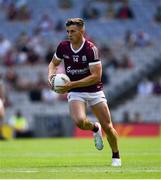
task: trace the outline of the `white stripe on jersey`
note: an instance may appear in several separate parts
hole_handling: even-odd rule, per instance
[[[94,53],[94,60],[99,59],[98,53],[98,49],[94,46],[93,48],[92,46],[92,49]]]
[[[62,59],[58,58],[55,52],[54,56],[57,60],[62,61]]]
[[[92,65],[100,64],[101,62],[102,61],[99,61],[95,62],[91,62],[90,61],[89,66]]]

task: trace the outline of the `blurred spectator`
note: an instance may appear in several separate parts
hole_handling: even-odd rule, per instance
[[[152,45],[152,42],[150,37],[149,34],[143,31],[140,31],[134,34],[135,33],[133,33],[129,30],[128,29],[125,33],[124,42],[125,42],[125,46],[129,48],[132,48],[136,46],[140,47],[144,47]]]
[[[122,115],[122,122],[125,123],[130,123],[131,121],[131,120],[130,116],[129,111],[124,111]]]
[[[107,48],[103,47],[105,48],[105,49],[104,49],[101,50],[102,52],[105,51],[105,50],[106,49],[106,60],[104,63],[105,67],[107,68],[114,69],[118,68],[119,64],[119,62],[114,53],[112,49],[111,48]]]
[[[156,79],[153,85],[153,94],[157,95],[161,95],[161,78],[159,79],[158,77],[157,81]]]
[[[18,14],[17,9],[14,3],[13,2],[11,3],[7,6],[6,15],[7,13],[6,17],[7,15],[7,20],[12,21],[16,19],[17,17],[17,12]]]
[[[63,94],[59,94],[58,99],[60,101],[67,101],[67,93]]]
[[[153,90],[153,83],[146,78],[144,78],[138,85],[137,89],[137,93],[141,96],[147,96],[152,94]]]
[[[27,78],[29,77],[23,76],[18,76],[17,85],[17,89],[15,90],[20,91],[29,91],[31,89],[32,85],[31,79]]]
[[[26,0],[19,0],[11,2],[10,2],[7,7],[7,12],[6,10],[7,15],[7,19],[11,21],[16,20],[23,21],[30,20],[31,16],[31,12],[28,7],[27,2]]]
[[[45,62],[48,64],[51,60],[53,56],[54,52],[54,48],[52,44],[51,43],[48,47],[45,57]]]
[[[20,110],[18,110],[15,115],[14,115],[10,118],[9,122],[12,127],[14,131],[14,135],[16,138],[23,137],[31,137],[32,135],[31,131],[29,131],[29,127],[27,119],[23,116]]]
[[[152,44],[151,41],[149,34],[143,31],[141,31],[137,33],[136,36],[135,41],[135,45],[140,47],[144,47],[148,46]]]
[[[126,53],[124,54],[123,55],[120,60],[119,64],[119,68],[127,69],[126,68],[128,69],[128,68],[131,69],[129,68],[133,68],[134,65],[133,65],[132,61]]]
[[[56,32],[60,32],[64,31],[64,22],[62,20],[58,20],[55,26],[55,28],[54,28]]]
[[[33,102],[38,102],[42,101],[42,89],[39,89],[39,87],[37,87],[37,85],[32,84],[30,87],[29,91],[28,92],[30,101]]]
[[[40,30],[39,29],[35,29],[32,36],[31,36],[29,40],[28,45],[29,48],[34,50],[34,52],[38,54],[40,57],[44,57],[45,56],[46,48],[46,42],[44,38],[41,34]]]
[[[13,0],[0,0],[0,8],[5,9],[7,8],[12,1]]]
[[[27,60],[28,64],[32,65],[36,65],[36,64],[40,63],[40,57],[38,53],[37,55],[36,51],[35,53],[33,49],[30,49],[28,52],[27,56]]]
[[[155,22],[160,23],[161,23],[161,5],[157,7],[156,12],[154,16],[154,18]]]
[[[109,4],[107,7],[105,15],[105,18],[111,20],[109,19],[114,19],[115,17],[115,9],[113,4]]]
[[[27,6],[27,0],[16,0],[15,2],[16,6],[18,9],[24,6]]]
[[[42,98],[43,102],[50,104],[52,104],[56,101],[58,100],[59,96],[59,94],[53,91],[47,87],[43,89],[42,92]]]
[[[140,123],[144,121],[144,119],[142,115],[138,112],[135,112],[132,117],[131,120],[132,123]]]
[[[17,20],[23,21],[30,20],[31,16],[31,12],[32,14],[31,9],[30,11],[26,0],[19,0],[16,2],[17,14]]]
[[[73,1],[71,0],[59,0],[58,3],[59,8],[63,9],[64,10],[71,9],[73,6]]]
[[[23,51],[19,51],[17,52],[16,63],[18,65],[26,64],[27,62],[27,52],[25,52],[22,50]]]
[[[5,100],[4,105],[6,108],[14,106],[13,105],[13,104],[10,99],[9,95],[8,94],[10,93],[5,93]]]
[[[123,2],[120,8],[119,8],[117,13],[116,14],[116,18],[121,19],[133,19],[134,18],[134,14],[132,9],[130,6],[129,8],[128,1],[124,1],[126,2]]]
[[[18,76],[16,72],[13,68],[9,68],[7,72],[6,73],[6,81],[9,85],[10,89],[13,90],[17,89],[18,85]]]
[[[107,85],[110,81],[108,72],[106,68],[103,68],[102,75],[102,81],[104,85]]]
[[[27,32],[24,31],[20,32],[20,33],[17,39],[16,40],[15,45],[18,50],[19,51],[23,51],[21,52],[27,53],[29,50],[28,44],[30,40],[29,36],[28,36]]]
[[[12,46],[12,45],[11,41],[6,38],[1,34],[0,35],[0,61],[3,62],[3,58],[5,57],[9,50],[11,50]]]
[[[16,58],[17,53],[15,48],[13,48],[9,50],[6,54],[4,58],[4,65],[9,66],[14,66],[17,62],[16,63],[17,56]]]
[[[48,32],[53,30],[54,29],[54,25],[53,21],[47,13],[45,14],[43,14],[39,23],[38,24],[38,28],[42,34],[44,34],[48,33]]]
[[[107,57],[109,54],[111,50],[110,47],[105,44],[101,44],[101,47],[99,48],[100,52],[100,55],[102,59],[107,58]],[[104,63],[104,62],[103,61],[103,63]]]
[[[133,35],[132,31],[128,30],[125,32],[124,43],[125,41],[125,46],[128,48],[133,48],[135,46],[135,42],[136,38],[134,34]]]
[[[41,72],[38,74],[38,78],[37,82],[32,84],[29,90],[29,97],[31,101],[42,101],[42,90],[47,87],[47,82],[44,77],[44,76]]]
[[[96,7],[92,7],[92,3],[91,2],[93,1],[88,1],[86,5],[83,7],[82,12],[82,18],[86,20],[94,19],[98,19],[100,17],[100,13],[98,9]]]
[[[39,72],[38,75],[38,79],[36,83],[36,86],[40,89],[47,88],[45,87],[49,84],[47,84],[47,80],[45,78],[46,76],[41,72]]]

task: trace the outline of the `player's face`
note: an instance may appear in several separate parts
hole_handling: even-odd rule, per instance
[[[72,43],[76,43],[80,41],[82,39],[83,33],[83,29],[75,25],[71,25],[71,26],[66,27],[67,34],[69,39]]]

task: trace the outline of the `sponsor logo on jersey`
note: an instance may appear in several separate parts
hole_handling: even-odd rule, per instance
[[[71,69],[71,66],[68,66],[66,70],[68,74],[69,72],[71,75],[80,74],[84,74],[88,72],[89,68],[77,69]]]

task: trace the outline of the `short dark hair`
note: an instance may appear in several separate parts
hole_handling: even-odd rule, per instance
[[[73,25],[80,26],[78,27],[83,27],[84,25],[84,20],[81,18],[71,18],[67,20],[65,26],[66,24],[66,27]]]

